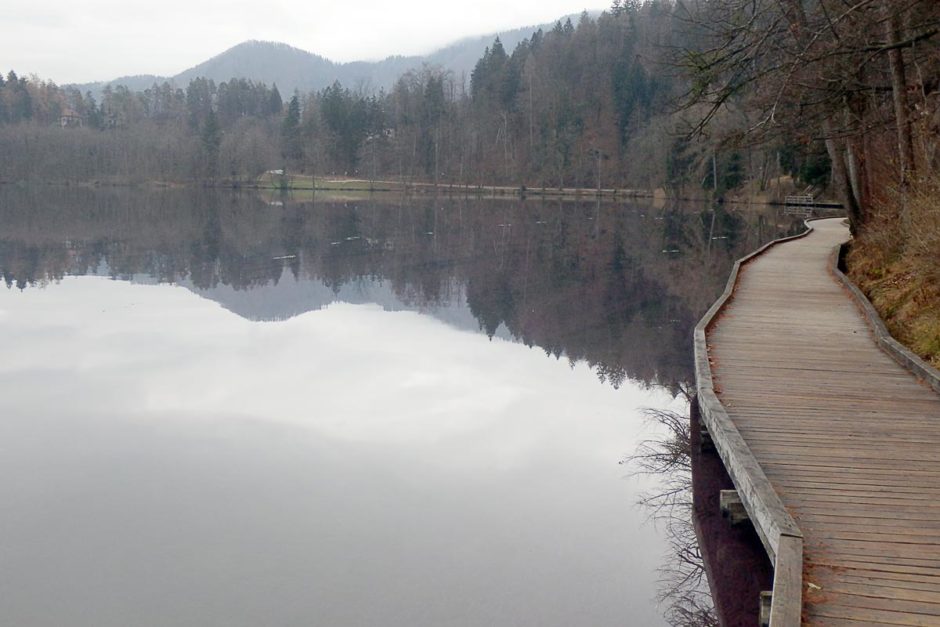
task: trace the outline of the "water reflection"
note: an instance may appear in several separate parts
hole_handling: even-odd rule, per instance
[[[374,305],[337,304],[281,322],[260,324],[238,317],[181,287],[137,285],[98,277],[67,277],[53,288],[0,293],[0,443],[0,493],[3,560],[0,609],[10,625],[387,625],[392,626],[621,624],[625,612],[652,626],[659,622],[650,578],[662,549],[656,532],[630,504],[641,483],[624,483],[611,460],[640,435],[639,423],[630,419],[640,405],[668,402],[663,392],[602,386],[584,364],[573,368],[522,345],[463,331],[413,311],[387,312]]]
[[[632,472],[662,478],[655,488],[641,495],[640,502],[663,527],[669,547],[669,557],[659,571],[659,598],[668,623],[674,627],[749,627],[760,623],[759,600],[761,591],[772,589],[773,569],[756,532],[750,524],[733,525],[720,514],[719,493],[734,487],[717,453],[707,440],[703,441],[698,403],[692,398],[688,413],[662,409],[645,409],[646,417],[661,428],[657,437],[641,442],[634,453],[623,461]]]
[[[76,275],[101,273],[137,282],[176,282],[250,320],[282,320],[338,302],[377,303],[390,310],[409,309],[429,313],[462,328],[479,328],[491,336],[502,334],[573,362],[586,361],[601,379],[618,386],[627,379],[675,388],[691,377],[689,329],[720,292],[733,260],[768,240],[798,230],[798,220],[772,208],[737,211],[674,207],[666,209],[587,203],[443,200],[428,198],[368,202],[283,200],[268,204],[256,196],[177,191],[143,192],[4,188],[0,194],[0,268],[7,285],[22,288]]]
[[[759,599],[761,591],[772,590],[773,576],[772,565],[752,524],[732,525],[720,515],[719,494],[721,490],[735,489],[714,447],[702,447],[700,415],[697,402],[692,402],[690,416],[690,451],[692,490],[694,507],[692,519],[696,538],[702,554],[702,564],[706,571],[716,616],[723,627],[750,626],[760,623]]]
[[[267,203],[256,197],[205,192],[6,188],[0,191],[0,271],[10,289],[0,293],[0,486],[3,568],[0,574],[0,611],[14,625],[583,625],[659,624],[654,575],[665,540],[631,504],[652,480],[623,481],[612,461],[645,437],[639,407],[663,406],[690,376],[689,329],[721,289],[733,258],[795,226],[776,212],[439,199]]]
[[[645,412],[647,419],[662,427],[657,438],[641,441],[633,455],[621,462],[632,472],[662,478],[654,489],[641,495],[640,503],[662,527],[669,546],[669,557],[659,571],[659,597],[668,625],[675,627],[712,627],[719,624],[708,586],[705,567],[693,526],[692,473],[692,430],[684,412],[648,408]]]

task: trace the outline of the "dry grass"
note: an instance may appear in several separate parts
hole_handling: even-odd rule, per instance
[[[895,190],[875,211],[872,220],[853,245],[847,260],[849,275],[868,296],[896,338],[935,366],[940,368],[940,177],[917,182],[904,196]]]

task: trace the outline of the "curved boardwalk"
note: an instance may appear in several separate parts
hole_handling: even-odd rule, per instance
[[[881,351],[852,299],[828,268],[834,247],[849,238],[847,228],[838,220],[814,221],[814,231],[807,237],[778,245],[741,268],[734,296],[708,331],[708,350],[718,397],[803,534],[803,619],[806,624],[835,626],[853,624],[940,625],[940,396]]]

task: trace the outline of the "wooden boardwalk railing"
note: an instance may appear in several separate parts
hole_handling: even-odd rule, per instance
[[[806,624],[833,625],[863,624],[940,625],[940,395],[883,352],[850,292],[833,269],[835,248],[849,237],[847,229],[839,219],[815,221],[812,231],[761,251],[737,264],[724,293],[695,330],[697,389],[703,420],[776,569],[770,619],[773,626]],[[921,361],[919,375],[929,380],[940,375]],[[911,356],[898,346],[894,356],[903,363]]]

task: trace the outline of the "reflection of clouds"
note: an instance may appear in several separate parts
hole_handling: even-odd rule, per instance
[[[616,461],[643,436],[637,406],[667,403],[663,395],[626,385],[620,391],[599,383],[588,367],[548,357],[539,349],[459,330],[419,313],[383,311],[377,306],[337,304],[278,323],[251,323],[180,287],[146,286],[86,277],[68,278],[50,289],[0,292],[0,309],[8,311],[0,336],[0,437],[15,454],[0,459],[0,469],[21,484],[0,480],[0,498],[15,513],[2,522],[10,547],[9,568],[26,574],[0,601],[18,616],[30,616],[50,587],[79,606],[125,599],[130,607],[144,607],[148,591],[192,609],[192,616],[223,616],[192,604],[192,589],[209,596],[218,607],[247,608],[271,624],[292,624],[289,616],[324,616],[322,624],[438,625],[459,614],[470,624],[621,624],[626,606],[645,625],[659,620],[651,600],[662,541],[632,506],[643,484],[624,480]],[[214,590],[207,582],[227,580],[239,573],[230,588]]]
[[[55,288],[6,294],[5,299],[16,299],[16,314],[5,324],[18,358],[5,361],[7,371],[51,368],[75,369],[94,390],[79,402],[140,417],[155,414],[234,415],[266,422],[294,424],[337,440],[440,449],[431,452],[438,462],[468,457],[460,450],[447,449],[458,438],[462,446],[484,438],[500,460],[537,455],[562,443],[568,454],[614,460],[637,434],[636,420],[619,418],[625,410],[651,402],[650,394],[630,387],[617,391],[598,384],[586,366],[574,367],[521,345],[458,330],[414,312],[385,312],[375,306],[337,304],[278,323],[252,324],[173,286],[139,286],[97,278],[69,278]],[[499,424],[499,438],[490,437]]]

